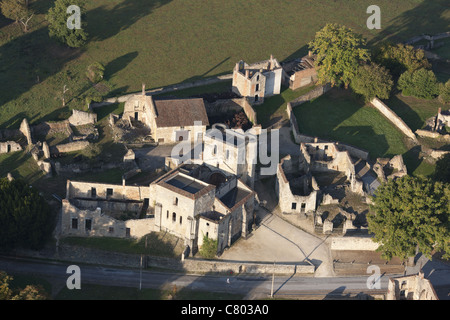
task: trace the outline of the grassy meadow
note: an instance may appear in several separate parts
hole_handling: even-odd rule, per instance
[[[87,2],[87,29],[90,41],[83,49],[70,49],[49,38],[44,16],[54,1],[40,0],[32,2],[32,7],[37,13],[31,23],[30,31],[25,34],[11,21],[0,16],[0,127],[18,127],[22,118],[27,117],[32,124],[45,120],[57,120],[67,118],[72,108],[83,108],[85,104],[83,96],[91,87],[85,76],[87,66],[94,62],[101,62],[106,66],[105,77],[111,88],[110,97],[129,92],[140,91],[142,81],[151,88],[228,73],[232,70],[235,63],[241,59],[251,62],[266,59],[272,54],[280,61],[296,58],[307,52],[307,43],[313,39],[316,32],[328,22],[341,23],[364,35],[371,44],[387,39],[404,40],[417,34],[442,32],[447,30],[450,13],[446,0],[407,0],[395,1],[381,0],[377,2],[382,11],[382,30],[369,30],[366,26],[367,15],[366,8],[373,3],[367,0],[331,1],[326,0],[278,1],[236,0],[231,1],[165,0],[150,1],[128,0],[99,0]],[[69,90],[66,96],[68,103],[66,107],[62,107],[60,96],[65,84]]]

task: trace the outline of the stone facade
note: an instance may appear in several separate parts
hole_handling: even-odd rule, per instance
[[[315,212],[318,204],[318,196],[320,192],[319,188],[314,178],[309,171],[309,167],[302,157],[301,159],[288,156],[281,160],[277,170],[276,190],[279,200],[279,204],[280,208],[283,213],[298,213]]]
[[[155,141],[161,144],[168,144],[186,140],[195,141],[200,133],[204,134],[209,123],[203,99],[160,99],[156,100],[151,96],[146,96],[143,88],[143,93],[139,95],[135,95],[130,97],[125,104],[124,108],[123,119],[131,121],[140,121],[150,128],[150,133]]]
[[[84,112],[79,110],[72,110],[72,115],[68,120],[71,125],[75,126],[79,126],[89,124],[95,124],[97,121],[97,114],[88,112]]]
[[[204,148],[202,156],[202,160],[206,163],[210,165],[238,176],[240,176],[240,179],[253,188],[255,179],[255,175],[257,151],[257,133],[254,129],[248,131],[229,129],[222,125],[214,125],[212,129],[207,132],[204,137]]]
[[[307,86],[317,82],[318,80],[317,69],[316,71],[315,64],[316,56],[310,52],[307,56],[289,63],[283,65],[284,72],[284,76],[283,81],[288,85],[291,90],[295,90],[299,88]]]
[[[439,299],[430,281],[424,278],[423,272],[418,273],[420,274],[400,277],[389,278],[388,291],[386,298],[388,300],[439,300]]]
[[[99,183],[68,181],[67,182],[66,197],[63,201],[61,221],[61,235],[92,236],[129,237],[140,237],[153,231],[153,219],[147,219],[150,196],[150,186],[127,186],[125,182],[121,185],[103,184]]]
[[[5,153],[7,153],[21,151],[22,149],[21,145],[14,141],[8,141],[6,142],[0,142],[0,154]]]
[[[243,61],[238,62],[233,71],[232,91],[234,92],[242,97],[248,98],[250,103],[262,103],[265,97],[269,97],[275,95],[280,94],[283,74],[283,69],[277,60],[271,56],[270,59],[249,65]]]
[[[190,250],[191,254],[196,252],[202,244],[204,236],[218,241],[218,254],[240,237],[246,237],[250,231],[253,220],[255,193],[248,187],[234,176],[214,167],[204,164],[200,165],[185,163],[172,170],[151,184],[151,193],[155,200],[155,231],[167,231],[183,239]]]

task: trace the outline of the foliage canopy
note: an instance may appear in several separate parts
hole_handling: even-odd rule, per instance
[[[406,176],[399,179],[389,181],[378,188],[374,198],[374,213],[368,216],[369,231],[374,233],[374,241],[380,244],[379,250],[384,258],[389,260],[394,256],[406,259],[415,255],[416,249],[431,259],[433,250],[445,252],[443,258],[448,258],[450,254],[450,186],[421,176],[417,177]]]

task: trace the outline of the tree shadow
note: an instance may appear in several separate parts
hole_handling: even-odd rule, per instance
[[[383,101],[410,127],[413,132],[423,127],[424,123],[422,119],[419,116],[409,105],[405,103],[401,100],[394,94],[388,101]]]
[[[152,0],[146,1],[124,0],[115,5],[112,9],[108,9],[105,5],[98,7],[87,12],[87,19],[89,22],[87,29],[88,34],[92,35],[90,41],[101,41],[111,37],[122,31],[127,29],[140,19],[150,14],[154,10],[172,1],[170,0]]]
[[[138,56],[138,52],[137,51],[133,51],[128,53],[109,62],[105,67],[105,78],[110,78],[114,75],[121,70],[125,68]]]
[[[371,156],[375,158],[380,157],[392,157],[396,155],[392,153],[387,153],[390,147],[385,135],[383,134],[376,134],[371,126],[342,126],[332,131],[333,133],[332,140],[352,145],[358,148],[362,148],[368,151]]]
[[[420,155],[421,151],[421,146],[414,146],[405,153],[403,154],[404,162],[407,167],[408,173],[411,173],[415,171],[420,165],[424,160],[422,159]]]
[[[282,64],[286,62],[289,62],[294,60],[299,59],[307,55],[309,51],[309,49],[308,45],[305,45],[303,46],[294,52],[284,59],[283,60],[281,63]]]
[[[376,45],[383,41],[394,41],[392,42],[406,41],[412,37],[424,34],[435,34],[437,30],[442,30],[439,32],[444,32],[448,30],[449,20],[445,18],[444,14],[448,9],[448,0],[424,0],[414,8],[399,15],[388,27],[384,27],[373,39],[368,42],[368,46]]]
[[[58,44],[49,38],[48,32],[47,28],[42,28],[28,33],[8,42],[0,47],[1,66],[0,79],[2,86],[0,97],[0,105],[3,105],[16,99],[36,85],[40,85],[45,86],[44,81],[60,71],[66,64],[80,56],[82,50],[68,48]],[[25,109],[30,107],[35,102],[25,100],[20,102],[16,102],[12,105],[5,107],[6,109],[15,108],[21,115],[22,120],[27,113]],[[14,116],[13,118],[0,124],[3,127],[9,127],[17,125],[17,120]],[[36,81],[39,76],[39,83]]]

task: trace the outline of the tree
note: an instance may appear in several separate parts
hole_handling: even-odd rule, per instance
[[[450,103],[450,80],[449,80],[444,84],[445,83],[440,84],[439,89],[439,101],[443,103],[444,104]]]
[[[365,62],[370,60],[369,51],[362,47],[367,43],[361,36],[355,33],[351,29],[335,24],[327,24],[324,28],[317,32],[314,40],[308,44],[310,48],[317,56],[316,65],[320,84],[330,82],[333,86],[343,84],[347,88],[355,75],[361,62]]]
[[[436,162],[436,166],[434,176],[433,178],[437,181],[440,181],[444,183],[450,183],[450,153],[447,153],[441,158],[437,161]]]
[[[377,251],[381,251],[384,258],[390,260],[394,255],[404,259],[414,256],[417,249],[430,259],[433,250],[445,252],[443,258],[448,258],[450,254],[450,224],[449,220],[450,208],[450,186],[424,177],[416,177],[406,176],[399,179],[389,181],[378,188],[374,197],[373,214],[367,216],[369,231],[374,233],[374,241],[381,244]]]
[[[34,12],[28,6],[28,1],[20,0],[4,0],[0,3],[1,9],[3,15],[8,18],[15,21],[18,25],[20,23],[23,27],[23,32],[28,32],[28,25],[30,21],[34,16]]]
[[[402,74],[407,71],[413,72],[420,69],[431,69],[431,65],[427,59],[424,51],[420,49],[416,49],[412,46],[403,44],[383,43],[374,49],[373,56],[374,61],[386,67],[396,79]]]
[[[0,248],[5,249],[12,249],[18,247],[37,249],[42,247],[46,240],[50,238],[52,232],[54,227],[54,215],[46,201],[41,197],[36,189],[19,180],[10,181],[4,178],[0,180]]]
[[[398,89],[401,90],[403,95],[408,96],[413,96],[422,99],[432,99],[439,95],[439,83],[433,71],[422,68],[413,72],[411,71],[407,71],[401,75],[398,81]]]
[[[376,97],[383,99],[389,99],[394,83],[390,74],[388,70],[381,66],[375,63],[371,63],[360,66],[357,71],[354,78],[351,83],[351,87],[355,92],[364,96],[367,101],[369,101]]]
[[[49,9],[46,19],[49,23],[49,35],[57,39],[70,47],[76,48],[81,47],[86,43],[88,36],[87,32],[85,30],[86,26],[85,11],[85,0],[56,0],[54,7]],[[78,29],[76,28],[72,29],[68,28],[67,23],[70,16],[67,12],[67,8],[72,5],[75,5],[79,7],[81,11],[81,24],[82,28]]]
[[[13,277],[2,271],[0,271],[0,300],[46,300],[50,297],[41,285],[28,285],[23,289],[18,289],[14,290],[10,287],[12,280],[13,282]]]

